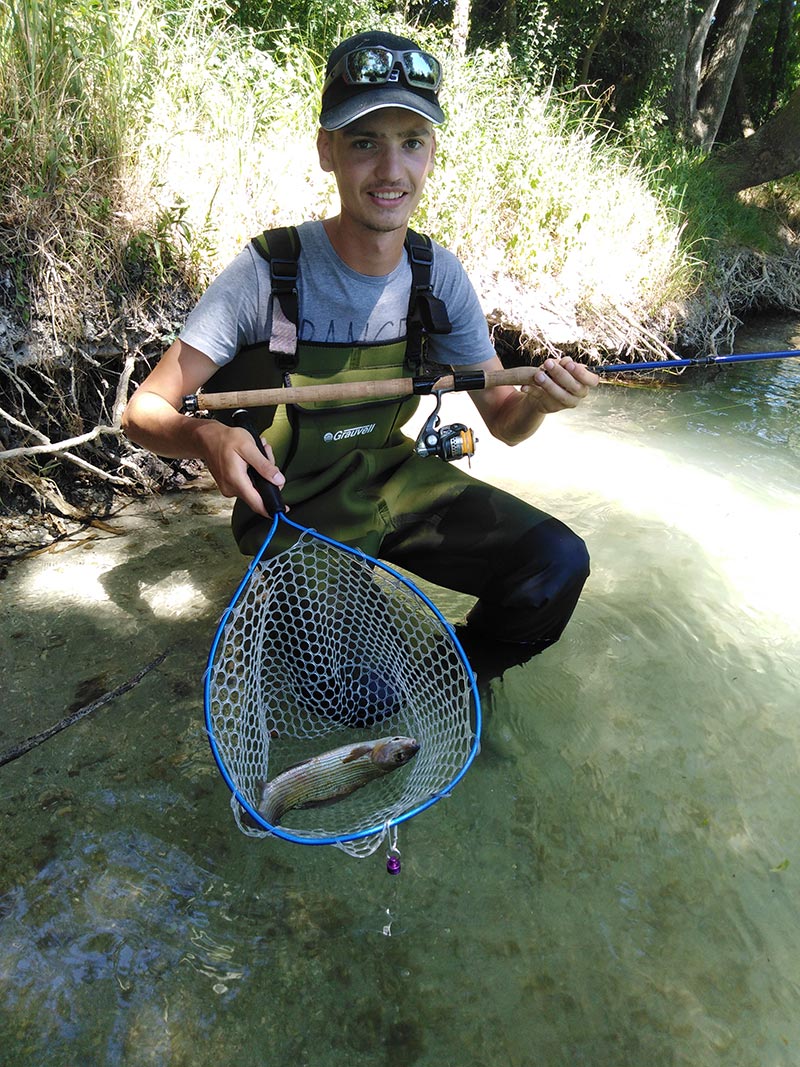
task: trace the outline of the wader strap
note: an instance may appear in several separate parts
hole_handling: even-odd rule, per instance
[[[297,283],[300,243],[296,227],[284,227],[265,231],[252,241],[256,249],[269,265],[273,299],[271,332],[269,346],[280,371],[289,372],[297,369],[299,306]],[[412,273],[412,284],[407,316],[406,365],[415,373],[419,373],[424,365],[425,334],[449,334],[452,329],[444,302],[433,295],[431,284],[433,253],[431,238],[408,229],[405,242]]]
[[[259,237],[252,239],[258,253],[269,263],[273,299],[271,332],[269,346],[281,371],[291,371],[296,369],[299,313],[298,290],[298,262],[300,251],[299,237],[294,226],[264,231]]]
[[[405,244],[409,257],[412,274],[411,294],[407,318],[406,365],[416,373],[420,372],[424,364],[425,335],[429,333],[446,334],[452,330],[444,302],[432,295],[431,274],[433,259],[432,243],[429,237],[408,229]]]

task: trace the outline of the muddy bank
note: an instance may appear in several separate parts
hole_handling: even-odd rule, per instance
[[[130,444],[119,431],[120,417],[128,397],[176,335],[196,297],[187,284],[180,281],[151,292],[110,299],[105,295],[81,309],[79,332],[66,344],[43,310],[26,325],[13,313],[8,298],[0,309],[0,559],[6,562],[45,547],[83,527],[104,522],[131,499],[203,482],[204,470],[196,461],[164,461]],[[720,285],[669,309],[659,322],[631,322],[619,309],[588,313],[506,286],[496,290],[483,280],[479,290],[500,358],[507,367],[530,364],[555,353],[591,361],[668,358],[673,354],[728,353],[734,350],[736,331],[743,320],[758,313],[795,313],[800,311],[800,251],[773,256],[742,250],[729,253],[720,264]]]

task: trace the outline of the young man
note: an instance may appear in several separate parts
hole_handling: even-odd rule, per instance
[[[410,293],[425,288],[410,261],[420,256],[405,246],[409,225],[435,161],[435,127],[445,118],[439,106],[440,66],[410,39],[369,31],[342,42],[328,58],[317,144],[321,168],[336,178],[342,208],[336,217],[298,226],[296,323],[288,322],[264,253],[252,242],[209,288],[187,320],[184,330],[130,400],[123,421],[129,438],[163,456],[203,459],[224,495],[237,498],[232,525],[242,552],[255,553],[269,528],[265,508],[250,479],[249,465],[281,489],[295,519],[436,583],[477,597],[462,634],[469,652],[486,641],[506,644],[510,661],[521,661],[557,640],[572,613],[589,571],[584,543],[561,522],[510,495],[478,481],[440,457],[420,457],[400,428],[414,406],[397,398],[351,408],[280,407],[262,419],[266,458],[243,428],[179,414],[183,396],[196,392],[222,367],[235,376],[244,350],[257,352],[265,381],[341,381],[342,376],[394,378],[419,372],[420,345],[410,340],[418,317]],[[426,359],[464,372],[501,370],[474,290],[455,256],[434,243],[428,307],[440,314],[423,318],[430,330],[440,327],[442,301],[450,332],[427,332]],[[547,414],[575,406],[599,380],[588,369],[568,359],[549,360],[525,389],[503,386],[469,393],[491,434],[512,446],[534,434]]]

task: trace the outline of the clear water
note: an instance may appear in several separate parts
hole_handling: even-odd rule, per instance
[[[3,584],[1,749],[6,749],[127,679],[166,647],[167,660],[131,691],[0,770],[0,1062],[6,1067],[346,1065],[350,1067],[557,1067],[561,1065],[793,1067],[800,1061],[800,848],[800,676],[800,364],[799,360],[746,365],[669,389],[604,387],[582,410],[553,418],[534,440],[509,453],[482,433],[473,471],[540,502],[582,532],[592,551],[593,573],[575,617],[560,644],[491,685],[483,750],[458,790],[401,830],[402,875],[389,878],[382,853],[360,861],[331,849],[250,840],[237,832],[201,728],[201,676],[215,623],[245,567],[227,537],[227,504],[214,493],[188,493],[130,509],[112,522],[120,536],[98,530],[13,567]],[[799,346],[800,325],[771,323],[771,333],[741,334],[738,350]],[[469,421],[464,397],[451,399],[444,419]],[[466,605],[437,590],[439,605],[455,616]]]

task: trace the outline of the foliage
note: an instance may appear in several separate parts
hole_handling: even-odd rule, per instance
[[[506,52],[474,52],[460,68],[451,58],[446,100],[448,121],[440,140],[440,158],[427,195],[422,224],[460,256],[488,289],[492,279],[508,279],[531,298],[548,301],[588,321],[608,316],[616,308],[643,322],[657,316],[668,302],[694,284],[694,262],[681,250],[681,214],[655,192],[635,154],[613,138],[596,113],[574,95],[538,94],[521,84]]]
[[[447,73],[443,100],[449,121],[439,135],[440,157],[417,223],[460,255],[477,278],[509,278],[521,289],[554,291],[569,306],[598,312],[620,301],[646,318],[675,293],[686,264],[678,248],[681,219],[662,207],[628,151],[615,146],[597,119],[578,99],[536,94],[521,82],[506,50],[477,51],[461,63],[455,55],[444,55]],[[183,26],[183,60],[162,64],[162,80],[139,158],[150,167],[150,183],[165,183],[159,194],[164,206],[174,201],[187,205],[184,220],[191,234],[205,237],[207,275],[214,273],[260,228],[323,215],[335,208],[334,186],[318,169],[314,140],[321,76],[316,56],[298,42],[265,55],[243,32],[191,35]],[[435,30],[415,31],[422,43],[441,54],[446,47]],[[191,169],[179,164],[190,157]]]
[[[604,101],[606,119],[619,126],[651,100],[662,103],[676,71],[683,62],[681,31],[685,24],[687,8],[678,0],[626,0],[621,4],[604,0],[472,0],[472,44],[476,47],[496,47],[506,42],[524,77],[541,88],[548,83],[567,90],[586,83],[592,96]],[[741,62],[752,117],[757,125],[764,121],[800,81],[800,7],[785,0],[764,0],[759,5]],[[741,136],[734,102],[730,103],[725,130],[728,138]],[[440,13],[450,5],[421,1],[417,6],[423,11]],[[781,10],[790,11],[789,25],[780,23]],[[778,54],[786,47],[785,64]],[[713,26],[708,43],[714,44]]]
[[[297,212],[322,211],[330,198],[323,183],[318,180],[314,143],[321,79],[319,58],[299,42],[284,41],[268,52],[258,48],[255,34],[227,23],[205,21],[203,4],[196,3],[194,16],[176,13],[181,25],[164,34],[159,50],[158,81],[154,87],[149,120],[138,145],[139,175],[144,187],[154,189],[159,212],[169,214],[175,204],[185,205],[182,217],[187,254],[197,269],[197,284],[201,285],[239,250],[250,236],[266,226],[296,219]]]
[[[28,301],[45,291],[60,328],[75,328],[83,293],[100,278],[111,295],[131,286],[154,291],[178,271],[200,288],[256,232],[266,226],[323,215],[335,205],[335,189],[317,166],[314,138],[325,51],[335,38],[381,18],[385,0],[321,3],[194,0],[184,7],[171,0],[22,0],[0,20],[0,88],[4,129],[1,187],[6,205],[0,250],[14,277],[13,302]],[[556,293],[588,315],[622,302],[632,315],[651,316],[668,300],[695,285],[697,241],[705,234],[746,236],[745,216],[724,214],[718,197],[697,177],[692,159],[664,147],[655,87],[630,111],[621,140],[609,132],[609,96],[587,106],[584,94],[554,89],[554,70],[568,83],[581,59],[580,44],[601,2],[519,0],[520,36],[513,56],[507,48],[475,49],[465,60],[448,53],[444,100],[449,122],[440,137],[439,165],[418,223],[462,256],[483,280],[507,278],[522,291]],[[618,52],[598,50],[597,70],[627,49],[635,66],[643,49],[624,28],[638,0],[616,10],[607,32]],[[446,50],[447,26],[407,29],[435,51]],[[478,26],[489,7],[474,4]]]
[[[272,49],[280,41],[292,40],[300,42],[320,57],[326,56],[338,41],[350,33],[394,20],[395,4],[383,0],[309,0],[228,0],[233,19],[240,28],[256,31],[258,45]]]
[[[581,84],[589,85],[593,97],[603,97],[607,107],[606,117],[624,119],[657,84],[661,92],[669,81],[673,59],[665,46],[663,26],[676,0],[629,0],[621,4],[608,3],[603,0],[516,0],[516,31],[509,35],[508,28],[492,13],[497,4],[492,0],[477,0],[473,5],[473,38],[476,44],[496,46],[505,38],[522,76],[539,87],[548,84],[570,90]]]
[[[742,247],[766,253],[780,254],[784,248],[775,222],[767,219],[756,198],[742,199],[725,195],[713,172],[704,166],[704,157],[675,138],[667,129],[655,129],[646,137],[639,135],[637,141],[642,172],[648,175],[651,187],[661,202],[669,204],[685,220],[683,242],[694,254],[713,267],[719,248]]]
[[[71,5],[21,0],[3,7],[0,40],[0,62],[3,123],[6,135],[3,142],[3,172],[7,182],[21,183],[29,194],[38,196],[85,169],[114,171],[121,159],[125,120],[118,108],[130,73],[119,31],[130,33],[133,25],[120,26],[108,1]]]
[[[147,11],[135,5],[119,5],[110,0],[63,2],[56,0],[21,0],[0,9],[0,111],[3,129],[0,189],[4,208],[0,244],[0,259],[14,264],[20,284],[14,291],[17,302],[24,293],[26,317],[38,299],[47,305],[56,331],[68,335],[78,330],[77,312],[97,273],[106,278],[119,266],[118,246],[112,235],[119,230],[120,185],[129,166],[129,152],[147,109]]]
[[[778,0],[766,0],[758,7],[741,62],[741,69],[750,116],[756,127],[766,121],[773,112],[785,104],[793,88],[800,83],[800,7],[793,4],[789,26],[782,25],[780,20],[782,3]],[[724,131],[729,140],[741,136],[741,129],[736,123],[737,116],[730,110]],[[781,48],[786,50],[782,56],[775,55]]]

